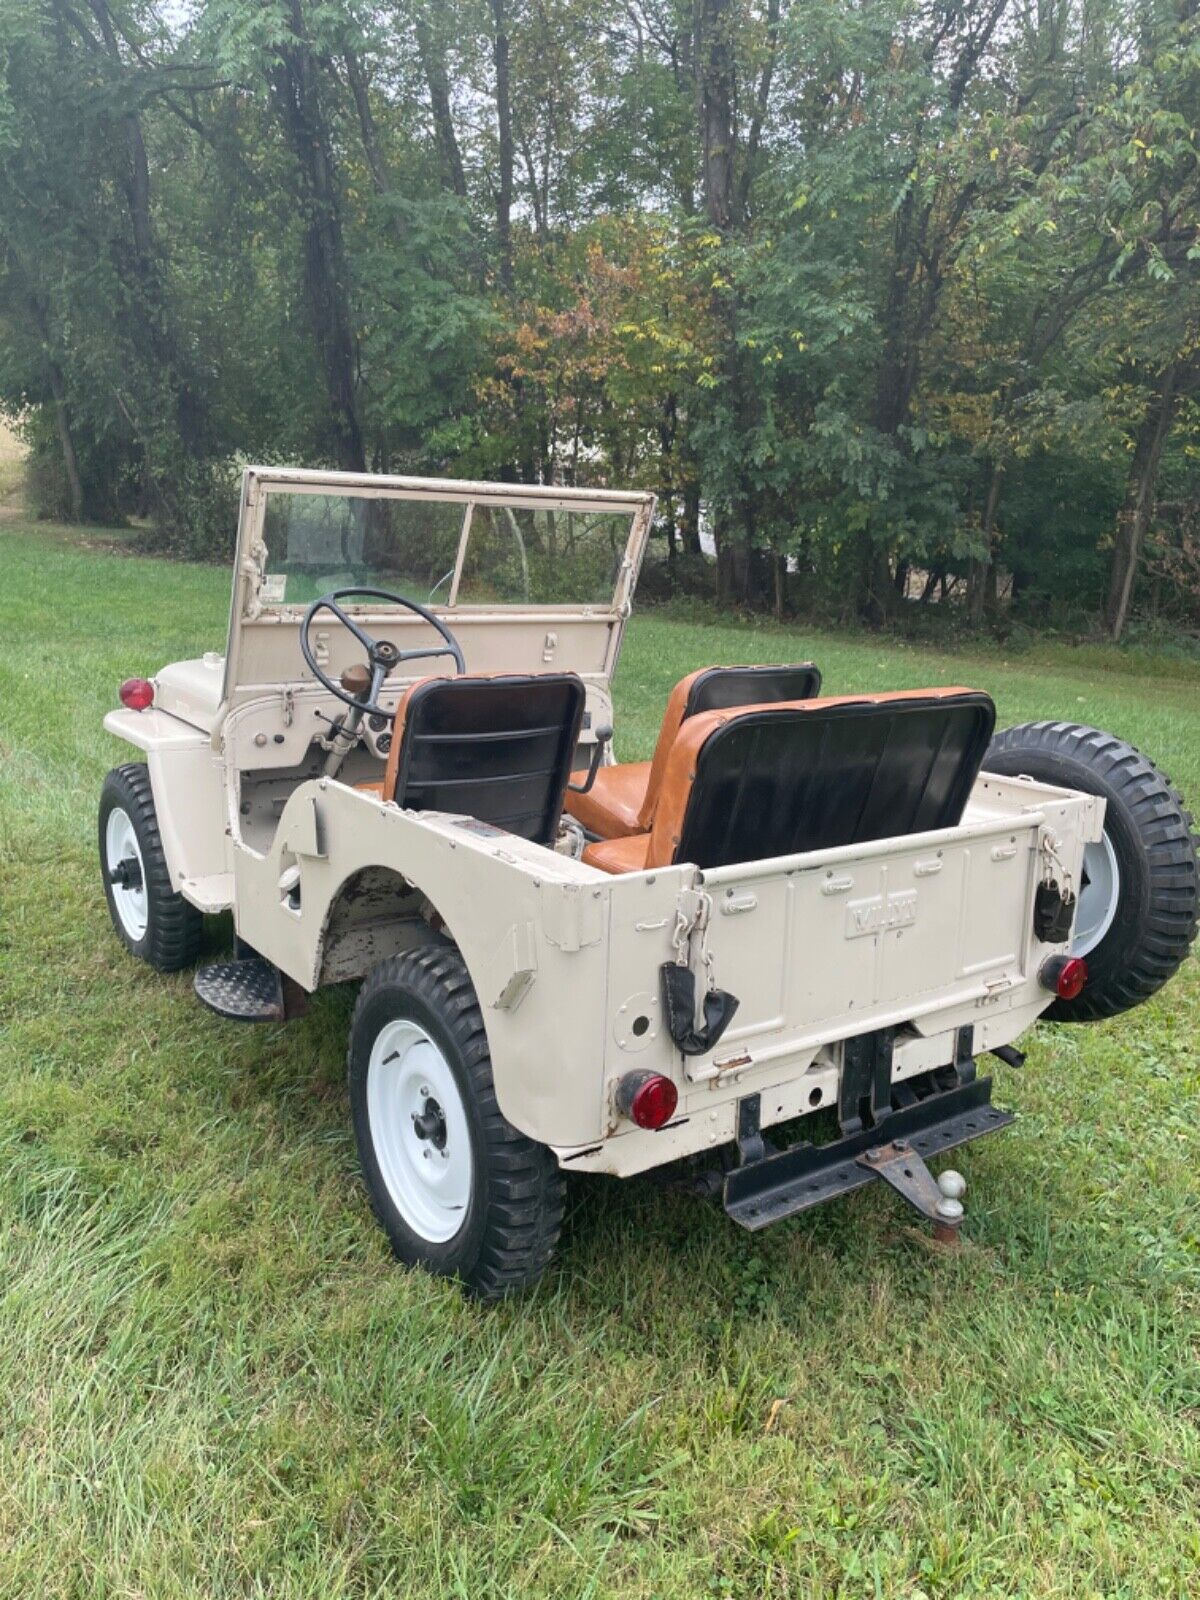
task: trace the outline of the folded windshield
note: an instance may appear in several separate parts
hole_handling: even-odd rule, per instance
[[[484,500],[288,491],[271,487],[266,496],[262,532],[266,552],[259,601],[264,607],[303,606],[321,594],[341,588],[370,587],[392,590],[420,603],[441,607],[536,606],[613,606],[616,583],[630,540],[634,509],[591,509],[561,503],[507,505],[493,495]]]

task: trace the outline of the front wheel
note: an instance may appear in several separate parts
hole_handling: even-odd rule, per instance
[[[366,1188],[376,1215],[400,1261],[459,1279],[481,1299],[498,1299],[538,1280],[551,1258],[562,1220],[563,1184],[553,1153],[518,1132],[503,1117],[496,1099],[485,1031],[475,992],[458,952],[438,946],[387,959],[364,982],[352,1019],[348,1065],[352,1118]]]
[[[99,809],[99,852],[106,900],[116,933],[130,952],[160,972],[176,971],[190,964],[198,955],[203,931],[203,915],[173,889],[159,831],[149,772],[144,765],[132,763],[110,771],[102,787]]]
[[[1085,847],[1071,951],[1087,960],[1088,982],[1077,999],[1055,1001],[1046,1014],[1051,1020],[1084,1021],[1117,1015],[1147,1000],[1166,982],[1186,957],[1197,930],[1198,888],[1197,842],[1191,831],[1192,819],[1168,778],[1134,747],[1098,729],[1066,723],[1040,722],[1011,728],[994,735],[983,769],[1009,776],[1024,775],[1054,785],[1102,796],[1107,801],[1102,839]]]

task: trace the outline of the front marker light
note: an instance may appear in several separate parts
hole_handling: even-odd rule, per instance
[[[150,680],[135,677],[127,679],[121,684],[118,692],[119,698],[123,705],[136,711],[141,711],[150,707],[154,700],[154,685]]]

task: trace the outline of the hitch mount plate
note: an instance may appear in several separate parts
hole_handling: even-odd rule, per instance
[[[733,1220],[754,1231],[884,1177],[925,1216],[934,1217],[917,1198],[919,1181],[904,1177],[906,1164],[914,1174],[922,1170],[931,1187],[918,1192],[935,1207],[940,1191],[925,1167],[927,1159],[1015,1122],[1014,1114],[991,1105],[991,1078],[979,1077],[893,1111],[874,1126],[818,1147],[805,1142],[731,1169],[725,1176],[724,1207]],[[883,1161],[859,1160],[874,1148],[909,1157],[894,1167]],[[897,1153],[893,1147],[904,1140],[908,1148]]]

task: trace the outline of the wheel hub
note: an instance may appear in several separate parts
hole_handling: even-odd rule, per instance
[[[114,807],[109,813],[104,831],[104,864],[110,886],[113,906],[125,932],[131,941],[138,943],[145,937],[149,920],[144,865],[133,821],[122,807]]]
[[[429,1141],[439,1152],[445,1149],[447,1137],[446,1120],[441,1108],[435,1098],[429,1097],[425,1101],[423,1110],[419,1113],[413,1113],[412,1118],[414,1129],[419,1139]]]
[[[445,1243],[460,1232],[472,1194],[474,1161],[471,1135],[463,1100],[450,1064],[434,1039],[415,1020],[397,1019],[382,1025],[372,1046],[367,1075],[367,1109],[372,1147],[386,1191],[407,1227],[428,1243]]]
[[[114,886],[129,890],[137,891],[143,889],[143,880],[141,864],[136,857],[131,856],[120,861],[110,871],[110,881]]]

